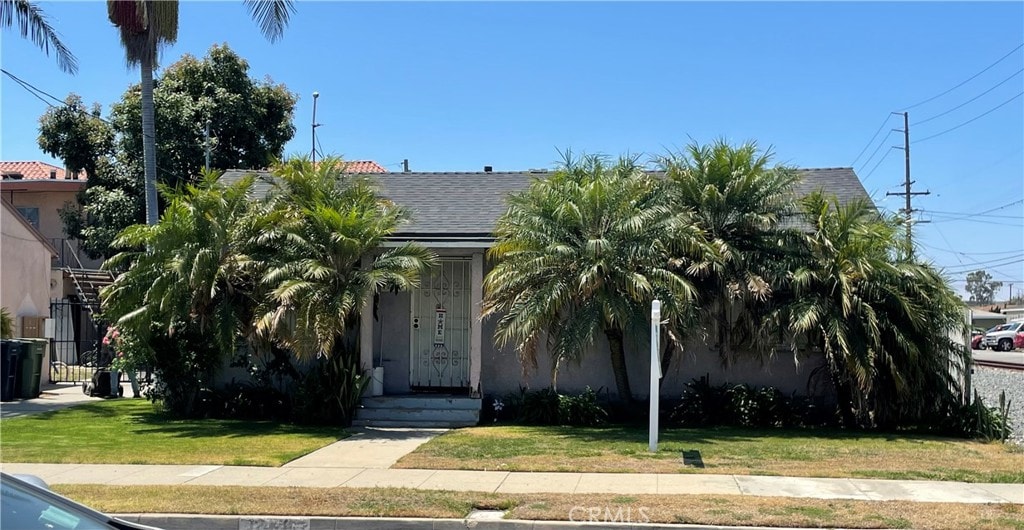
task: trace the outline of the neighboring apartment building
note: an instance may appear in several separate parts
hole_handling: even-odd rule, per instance
[[[84,172],[77,174],[69,174],[62,168],[38,161],[25,162],[0,162],[0,194],[37,230],[43,235],[57,252],[56,267],[98,268],[102,260],[92,260],[78,250],[78,242],[67,238],[60,216],[59,211],[67,205],[76,205],[76,194],[85,189],[86,179]]]
[[[92,318],[98,307],[98,289],[109,282],[110,274],[97,271],[103,260],[89,258],[80,250],[78,241],[67,238],[59,210],[76,204],[76,195],[86,187],[86,174],[70,174],[62,168],[39,161],[0,162],[0,196],[4,209],[3,243],[0,252],[2,258],[3,304],[17,317],[47,317],[52,319],[49,375],[53,382],[85,379],[90,372],[82,367],[84,354],[94,349],[100,330]],[[21,327],[22,318],[16,318],[16,325]],[[26,330],[19,330],[18,336],[25,336]]]

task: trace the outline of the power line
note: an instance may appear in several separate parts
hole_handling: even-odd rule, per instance
[[[879,166],[893,151],[890,149],[886,154],[882,156],[872,169],[866,175],[862,180],[862,183],[867,181],[868,179],[875,171]]]
[[[957,222],[966,222],[999,226],[1018,227],[1024,226],[1024,223],[1010,223],[994,221],[988,221],[981,219],[958,218],[954,219],[938,219],[932,219],[927,222],[934,223]]]
[[[1021,69],[1016,72],[1002,81],[975,97],[953,108],[941,113],[915,123],[917,125],[930,121],[950,113],[961,108],[970,103],[978,99],[999,87],[1018,75],[1024,72],[1024,69]]]
[[[1024,44],[1021,44],[993,63],[979,72],[953,87],[935,96],[909,106],[904,107],[904,110],[908,110],[934,100],[944,95],[949,93],[976,78],[1012,55],[1017,51],[1024,47]]]
[[[888,114],[882,123],[873,135],[869,141],[860,152],[854,160],[850,165],[851,167],[855,166],[857,162],[864,153],[870,146],[874,141],[877,136],[882,130],[890,120],[892,115]]]
[[[1008,104],[1014,100],[1024,95],[1024,90],[1014,96],[993,108],[975,117],[949,129],[933,135],[914,141],[915,144],[929,140],[955,130],[991,113]]]
[[[967,213],[961,214],[964,216],[954,219],[949,219],[951,220],[968,219],[981,216],[1013,206],[1019,204],[1024,203],[1024,199],[1019,199],[1006,204],[985,210],[980,212]]]
[[[946,212],[923,209],[919,209],[919,211],[942,217],[956,217],[974,215],[966,212]],[[991,218],[1014,219],[1020,219],[1021,215],[987,215],[984,217]]]
[[[995,261],[980,261],[965,267],[957,266],[949,267],[955,269],[959,269],[963,268],[963,270],[953,271],[946,271],[948,272],[956,274],[977,270],[977,266],[981,266],[983,268],[997,268],[1024,262],[1024,255],[1019,255],[1011,258],[1003,258],[1003,260],[1013,260],[1004,263]]]
[[[112,122],[89,112],[83,109],[77,109],[49,93],[16,76],[5,69],[0,68],[0,72],[9,77],[31,94],[47,105],[51,108],[57,108],[57,106],[43,99],[39,94],[44,95],[57,102],[60,106],[74,111],[112,126],[114,125]],[[157,166],[157,170],[161,171],[165,174],[174,178],[178,177],[166,169]],[[145,132],[139,131],[143,138],[151,139],[155,141],[155,137],[146,135]]]
[[[895,130],[890,130],[885,137],[881,138],[883,139],[864,163],[861,168],[861,170],[868,165],[880,149],[885,143],[888,138]]]
[[[1024,249],[1017,249],[1008,251],[994,252],[973,252],[967,253],[944,248],[937,247],[920,242],[917,243],[920,245],[930,249],[953,254],[958,254],[966,257],[975,256],[998,255],[1011,254],[1024,253]],[[949,244],[948,240],[946,244]]]

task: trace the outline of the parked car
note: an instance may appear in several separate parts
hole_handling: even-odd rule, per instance
[[[33,476],[18,476],[0,472],[0,530],[160,530],[152,527],[113,518],[52,492],[42,480]]]
[[[1024,347],[1024,321],[1016,321],[997,326],[985,334],[983,342],[986,346],[996,351],[1011,351],[1016,348]]]
[[[984,339],[985,332],[976,328],[975,330],[972,330],[971,341],[971,346],[972,350],[983,350],[988,348],[984,343],[983,339]]]

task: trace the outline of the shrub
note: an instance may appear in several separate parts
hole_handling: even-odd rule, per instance
[[[251,382],[239,382],[233,381],[228,386],[211,393],[210,415],[230,419],[287,421],[290,416],[291,402],[286,394],[272,387]]]
[[[219,349],[212,344],[204,334],[190,324],[180,323],[175,330],[172,338],[166,333],[155,333],[151,336],[150,345],[153,355],[154,383],[147,395],[150,400],[161,403],[166,410],[179,417],[201,417],[209,414],[211,384],[221,359]]]
[[[688,427],[726,425],[749,427],[793,427],[826,425],[835,423],[835,414],[815,405],[806,397],[793,395],[787,396],[775,387],[756,388],[745,384],[731,386],[727,384],[711,385],[709,376],[704,376],[687,384],[679,404],[675,407],[669,417],[671,423]]]
[[[507,421],[528,425],[551,425],[594,426],[604,424],[609,416],[607,410],[599,403],[597,393],[588,386],[583,392],[577,395],[560,394],[549,388],[531,392],[522,387],[518,394],[509,394],[503,399],[491,399],[490,404],[491,411],[487,411],[487,418],[496,421]]]
[[[300,381],[294,396],[294,417],[296,421],[304,423],[329,424],[349,426],[370,378],[364,376],[360,367],[358,352],[345,347],[330,357],[322,357],[314,361]]]
[[[976,391],[972,403],[960,406],[958,410],[949,411],[941,425],[942,429],[948,434],[950,434],[989,441],[1004,441],[1008,439],[1012,425],[1008,413],[1011,402],[1006,400],[1005,391],[1000,393],[998,407],[987,407]]]
[[[598,403],[597,394],[588,385],[582,394],[574,395],[558,395],[559,405],[558,409],[559,415],[559,423],[564,425],[583,426],[595,426],[604,424],[608,417],[607,411]]]

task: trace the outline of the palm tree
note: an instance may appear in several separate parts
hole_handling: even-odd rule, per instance
[[[708,145],[691,144],[682,152],[663,157],[658,161],[666,175],[669,193],[677,206],[691,211],[693,221],[704,233],[708,241],[707,250],[690,261],[687,268],[700,294],[702,320],[713,335],[724,360],[739,342],[754,346],[768,345],[771,341],[755,339],[757,305],[765,303],[772,294],[772,286],[780,272],[777,267],[787,246],[785,242],[797,234],[785,229],[784,218],[793,212],[793,187],[799,176],[793,168],[772,164],[773,153],[769,150],[761,152],[753,141],[734,148],[723,139]],[[745,332],[738,338],[736,331]]]
[[[50,24],[41,8],[29,0],[0,0],[0,23],[5,28],[12,27],[16,22],[22,38],[28,38],[48,56],[52,47],[60,70],[73,75],[77,73],[77,59],[60,39],[57,33]]]
[[[344,164],[339,159],[327,158],[314,165],[306,159],[296,159],[280,165],[274,171],[274,189],[263,231],[255,243],[268,251],[262,281],[271,291],[257,319],[257,330],[265,337],[273,337],[301,358],[328,356],[343,353],[342,340],[355,324],[355,317],[369,298],[384,289],[407,290],[417,285],[420,273],[433,265],[435,258],[427,249],[412,243],[389,249],[375,257],[370,268],[361,268],[362,259],[379,249],[387,236],[394,232],[406,218],[406,212],[392,202],[379,198],[369,180],[343,173]]]
[[[626,364],[624,337],[628,330],[644,328],[651,301],[657,298],[663,302],[663,314],[670,327],[670,338],[683,335],[673,328],[693,302],[695,292],[688,280],[673,269],[672,257],[692,250],[687,247],[700,238],[700,232],[690,224],[688,215],[669,206],[655,179],[644,172],[634,158],[623,158],[611,166],[600,156],[585,156],[576,161],[568,154],[563,166],[546,179],[535,180],[527,191],[509,196],[509,209],[496,225],[497,241],[488,254],[497,263],[485,279],[484,315],[498,315],[496,340],[500,347],[511,343],[525,365],[537,366],[536,352],[543,337],[547,336],[548,353],[553,357],[553,386],[559,364],[581,360],[600,332],[607,338],[619,400],[633,400]]]
[[[178,0],[107,0],[108,18],[118,28],[128,66],[139,66],[141,74],[141,104],[147,224],[155,224],[158,219],[156,180],[155,126],[153,92],[153,70],[157,64],[161,47],[176,42],[178,27]],[[290,15],[294,10],[292,0],[244,0],[252,16],[267,39],[273,42],[282,36]]]
[[[897,222],[882,218],[867,200],[857,200],[844,205],[818,191],[801,200],[804,215],[813,230],[802,238],[807,259],[791,272],[790,283],[794,299],[782,309],[793,333],[808,338],[811,345],[821,349],[839,401],[840,410],[847,425],[880,425],[915,424],[926,417],[935,417],[963,403],[963,387],[959,379],[969,362],[963,349],[948,338],[951,334],[965,331],[960,301],[944,279],[929,265],[898,258],[907,255]]]
[[[255,274],[252,261],[246,253],[246,244],[255,236],[249,208],[253,178],[244,179],[228,187],[220,186],[214,173],[206,173],[199,183],[174,189],[160,186],[168,205],[159,223],[152,225],[134,225],[122,231],[113,244],[126,249],[105,262],[103,268],[125,271],[102,293],[103,317],[157,349],[154,360],[163,382],[174,387],[164,399],[169,408],[186,415],[190,413],[201,388],[226,355],[234,352],[237,339],[251,329],[253,307],[258,294],[253,292]],[[186,367],[196,373],[181,372]]]

